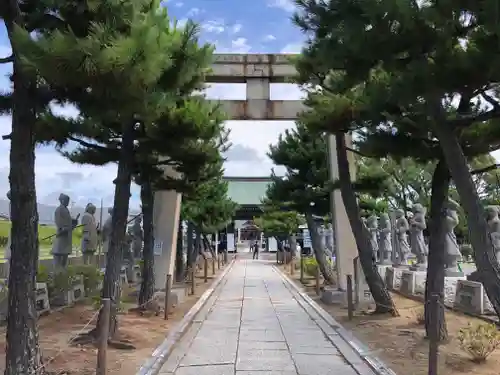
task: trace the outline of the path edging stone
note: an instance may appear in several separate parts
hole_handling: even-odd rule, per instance
[[[166,338],[153,352],[150,358],[146,362],[138,371],[135,375],[157,375],[175,347],[189,329],[196,317],[219,286],[233,266],[235,262],[234,258],[219,276],[214,280],[209,288],[203,293],[195,304],[191,308],[181,321],[171,330],[169,332]]]
[[[378,375],[395,375],[397,374],[378,358],[370,354],[372,350],[360,341],[349,331],[344,328],[300,287],[277,267],[273,264],[273,269],[278,273],[285,283],[285,285],[299,296],[308,307],[303,306],[307,312],[309,306],[312,310],[317,314],[337,333],[333,337],[331,333],[327,332],[319,325],[318,325],[329,339],[338,349],[344,357],[360,375],[366,375],[357,368],[356,363],[352,363],[352,355],[346,351],[354,351],[373,372]],[[344,343],[347,344],[347,348],[343,345],[336,342],[335,338],[338,334]],[[298,301],[300,305],[302,301]]]

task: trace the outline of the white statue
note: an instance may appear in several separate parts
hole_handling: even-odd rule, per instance
[[[459,208],[459,204],[453,200],[449,199],[446,206],[446,218],[445,225],[446,231],[445,244],[445,255],[446,259],[445,266],[445,271],[449,276],[458,275],[458,274],[462,275],[458,267],[458,262],[461,258],[461,255],[459,247],[456,236],[454,232],[455,227],[459,224],[459,218],[457,212]]]
[[[492,244],[493,245],[497,260],[500,262],[500,221],[499,217],[500,207],[498,206],[489,206],[486,208],[487,220],[489,228]]]
[[[404,265],[408,265],[408,257],[411,251],[408,242],[408,238],[407,233],[409,229],[409,224],[404,214],[404,210],[399,209],[395,211],[396,217],[396,235],[398,242],[398,247],[399,255],[398,253],[399,264]]]
[[[381,260],[381,264],[391,264],[391,258],[393,250],[392,247],[392,241],[391,224],[389,216],[387,213],[382,213],[379,219],[379,249]]]
[[[65,194],[60,194],[59,198],[60,204],[56,209],[54,215],[54,219],[56,227],[56,233],[52,249],[52,253],[54,260],[55,268],[66,268],[68,264],[68,257],[72,252],[72,234],[74,223],[69,210],[68,207],[70,200],[69,196]]]
[[[11,230],[9,230],[8,238],[4,253],[4,258],[6,261],[6,276],[7,280],[9,278],[10,268],[11,248],[11,239],[12,233],[11,235]],[[6,195],[9,201],[9,217],[11,220],[11,204],[10,202],[11,198],[11,194],[9,190]]]
[[[103,252],[106,253],[108,252],[109,244],[111,239],[112,227],[112,222],[113,208],[109,208],[108,210],[109,216],[104,223],[102,227],[102,234],[103,248]]]
[[[410,221],[411,247],[411,252],[416,256],[417,260],[416,268],[426,268],[427,264],[428,247],[425,242],[423,232],[426,228],[426,223],[425,218],[426,210],[422,205],[417,203],[418,204],[414,204],[412,208],[413,216]]]
[[[378,260],[378,249],[379,251],[378,242],[378,221],[376,215],[372,215],[367,218],[366,225],[368,230],[370,234],[370,241],[372,248],[373,254],[372,256],[375,262]]]
[[[82,217],[81,222],[82,227],[83,225],[82,234],[81,248],[83,256],[84,264],[91,264],[93,256],[96,251],[98,243],[98,238],[96,221],[94,215],[96,211],[96,207],[91,203],[88,203],[85,209],[85,212]]]
[[[134,220],[134,224],[133,224],[131,232],[132,238],[132,250],[134,258],[140,258],[143,245],[143,230],[141,226],[141,224],[142,220],[140,216],[137,216]]]

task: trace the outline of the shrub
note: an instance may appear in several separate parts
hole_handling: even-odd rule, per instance
[[[98,290],[101,283],[103,279],[103,275],[100,269],[93,265],[78,265],[73,267],[75,275],[82,275],[83,277],[85,292],[86,296],[90,296],[95,294]]]
[[[313,257],[307,257],[309,258],[305,258],[303,262],[304,268],[304,272],[309,275],[314,276],[316,273],[317,266],[317,262],[315,258]]]
[[[480,363],[486,361],[487,357],[500,345],[500,333],[495,324],[484,323],[473,325],[469,324],[467,327],[461,329],[458,335],[458,339],[462,350],[466,351],[471,357],[473,362]]]

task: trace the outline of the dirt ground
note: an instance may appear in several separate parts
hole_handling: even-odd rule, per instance
[[[307,277],[305,288],[308,294],[339,322],[343,326],[353,332],[356,337],[370,347],[373,351],[373,355],[379,358],[398,375],[428,375],[428,341],[424,339],[425,333],[423,325],[417,324],[417,317],[424,305],[399,295],[393,294],[393,298],[401,317],[379,316],[368,315],[366,311],[357,311],[352,321],[348,321],[347,307],[335,305],[325,305],[320,301],[315,292],[315,283],[313,278]],[[466,373],[470,375],[498,375],[500,366],[500,348],[495,351],[484,364],[473,363],[465,352],[460,349],[456,337],[460,329],[471,323],[485,323],[485,321],[447,310],[446,315],[447,326],[450,338],[448,343],[440,346],[439,369],[439,375],[446,375]],[[296,283],[300,285],[300,272],[296,271],[292,277]],[[289,275],[289,267],[285,267],[285,272]]]
[[[74,347],[67,344],[78,334],[94,327],[96,316],[96,311],[92,306],[80,304],[40,318],[39,323],[39,332],[40,342],[45,363],[49,372],[55,375],[86,375],[95,374],[96,366],[97,349],[89,346]],[[196,293],[187,297],[185,301],[173,310],[167,321],[163,319],[163,310],[158,317],[153,313],[143,316],[133,312],[124,313],[119,315],[119,330],[121,338],[131,340],[136,349],[127,351],[109,348],[107,353],[108,369],[108,374],[135,375],[138,369],[151,354],[156,347],[166,338],[170,329],[180,322],[185,315],[198,299],[210,286],[216,276],[212,276],[212,269],[209,265],[209,281],[205,283],[203,277],[203,270],[198,271]],[[4,367],[5,339],[5,327],[0,327],[0,372],[3,373]],[[134,307],[133,303],[129,305],[124,304],[124,309]],[[223,267],[217,274],[223,271]]]

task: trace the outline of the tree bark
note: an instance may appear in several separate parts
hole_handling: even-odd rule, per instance
[[[175,282],[183,282],[185,277],[184,261],[183,256],[183,237],[182,224],[182,220],[179,220],[176,251],[175,268]]]
[[[9,177],[11,197],[11,247],[10,274],[8,288],[8,311],[5,356],[5,375],[18,375],[45,374],[38,338],[36,301],[36,277],[38,262],[38,218],[35,182],[35,135],[36,109],[33,105],[36,87],[21,69],[18,58],[19,53],[12,38],[14,25],[23,26],[17,1],[10,0],[6,6],[6,10],[3,14],[14,57],[13,72],[12,125],[10,156],[10,172]]]
[[[144,176],[144,181],[141,187],[141,196],[143,219],[144,245],[142,257],[143,261],[141,289],[139,295],[139,306],[145,309],[145,304],[153,298],[155,290],[154,259],[154,234],[153,219],[154,193],[148,176]]]
[[[456,135],[446,124],[437,124],[434,127],[435,134],[438,139],[452,178],[459,195],[461,204],[465,211],[477,269],[477,279],[482,283],[496,313],[500,318],[500,267],[497,260],[483,209],[473,183],[471,174],[469,170],[467,161]]]
[[[439,341],[445,341],[448,339],[448,335],[445,317],[444,302],[445,254],[445,240],[446,233],[445,228],[446,212],[445,205],[448,199],[450,178],[448,168],[444,160],[440,160],[436,166],[433,175],[432,180],[430,212],[430,233],[428,263],[425,293],[425,322],[426,336],[431,337],[431,329],[435,324],[439,324]],[[439,313],[437,317],[438,323],[431,321],[434,316],[430,310],[431,305],[429,303],[431,295],[440,295]]]
[[[103,284],[103,292],[102,297],[111,299],[110,327],[109,331],[111,339],[116,334],[118,326],[117,323],[117,309],[120,297],[119,288],[119,275],[122,263],[122,245],[125,238],[126,226],[128,216],[132,173],[131,173],[134,163],[134,123],[130,122],[122,125],[122,147],[118,164],[117,178],[115,180],[115,189],[113,209],[112,231],[107,255],[106,268]],[[101,309],[96,327],[101,327],[103,316],[104,316]]]
[[[399,315],[388,290],[379,273],[373,260],[373,250],[368,232],[362,223],[359,208],[352,185],[344,133],[339,132],[335,134],[337,159],[339,172],[339,178],[341,194],[349,221],[352,229],[358,250],[361,266],[371,293],[376,304],[376,308],[375,313],[390,313],[396,316]]]
[[[207,237],[206,234],[202,233],[202,238],[206,248],[208,249],[214,258],[215,258],[215,250],[213,246],[212,246],[210,241]]]
[[[195,252],[193,237],[194,231],[194,225],[189,221],[188,220],[187,231],[187,268],[188,268],[192,267],[196,259]]]
[[[293,234],[289,236],[290,250],[292,258],[295,258],[297,255],[297,243],[296,236],[297,235]]]
[[[333,271],[328,262],[327,256],[324,248],[319,237],[318,226],[313,217],[312,213],[306,213],[306,222],[310,233],[313,250],[318,266],[326,282],[330,285],[336,285],[336,278],[334,275]]]

